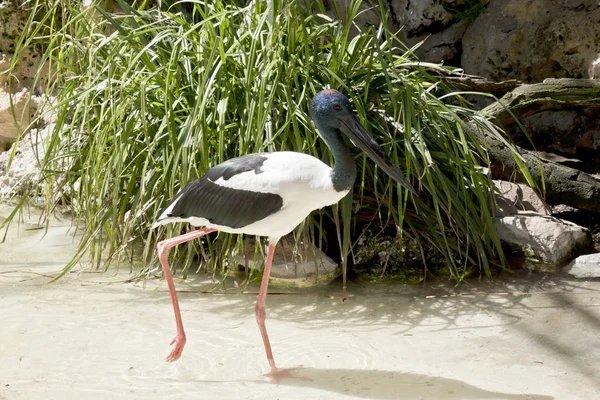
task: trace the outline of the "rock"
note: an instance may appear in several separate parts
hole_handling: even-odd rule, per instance
[[[551,209],[551,214],[556,216],[557,214],[574,213],[578,211],[578,209],[564,204],[556,204],[558,205],[553,205]]]
[[[565,129],[565,142],[569,137],[581,143],[587,142],[586,157],[583,156],[583,148],[576,154],[554,154],[552,158],[562,157],[563,162],[559,163],[540,160],[538,154],[519,146],[520,142],[531,147],[532,143],[524,137],[516,143],[521,160],[529,169],[529,175],[536,182],[545,182],[545,198],[550,203],[556,204],[563,203],[573,207],[600,213],[600,181],[592,176],[600,171],[600,160],[594,147],[600,145],[598,130],[594,131],[593,125],[586,124],[582,126],[575,125]],[[600,89],[600,80],[578,79],[565,79],[550,79],[540,83],[520,86],[508,93],[500,100],[480,111],[481,115],[502,125],[507,133],[513,130],[516,135],[520,129],[515,122],[542,111],[578,108],[583,115],[597,115],[600,110],[600,99],[596,95]],[[495,177],[523,182],[527,179],[518,166],[513,154],[503,140],[497,138],[471,123],[472,132],[478,136],[488,149],[491,161],[491,171]],[[538,135],[529,130],[531,136],[538,136],[539,140],[534,141],[535,147],[549,155],[553,148],[567,148],[563,145],[556,146],[542,134]],[[555,129],[548,126],[546,132],[551,133]],[[590,128],[586,133],[579,130]],[[580,142],[578,137],[587,138]]]
[[[29,100],[29,89],[23,88],[17,92],[9,93],[0,87],[0,152],[6,150],[15,140],[20,131],[25,129],[33,116],[34,111],[37,105],[34,101],[33,105]],[[12,98],[12,108],[11,105],[11,96]]]
[[[598,107],[594,111],[575,106],[569,108],[565,105],[565,109],[539,112],[524,117],[520,119],[530,137],[525,139],[517,126],[507,131],[517,144],[530,149],[529,139],[533,142],[541,158],[555,162],[590,173],[600,171],[600,157],[598,153],[600,146],[600,122],[596,116]]]
[[[389,2],[391,10],[393,26],[400,30],[399,37],[409,47],[421,43],[415,52],[421,61],[437,63],[446,62],[455,66],[459,65],[462,52],[462,38],[468,27],[486,7],[487,2],[479,0],[428,0],[420,1],[398,0]]]
[[[41,57],[29,48],[19,49],[17,62],[13,65],[13,57],[20,36],[30,15],[31,5],[27,5],[28,1],[0,1],[0,153],[6,150],[15,140],[18,134],[26,129],[33,116],[38,109],[41,98],[30,94],[43,92],[48,74],[46,66],[40,68]]]
[[[487,8],[466,31],[462,41],[463,49],[462,66],[466,73],[483,76],[498,81],[516,79],[528,82],[540,82],[549,77],[591,78],[599,55],[597,41],[600,34],[600,6],[597,0],[562,1],[546,0],[491,0]]]
[[[472,1],[424,0],[420,1],[400,0],[388,2],[390,9],[392,23],[399,28],[402,27],[405,35],[409,38],[416,38],[425,34],[439,32],[443,30],[453,22],[455,12],[452,11],[452,7],[457,8],[458,3],[476,3],[479,1]]]
[[[305,286],[313,284],[328,283],[337,277],[336,271],[338,265],[321,251],[318,247],[311,243],[307,242],[301,242],[296,246],[294,240],[290,237],[284,237],[279,242],[276,248],[270,277],[274,279],[275,286]],[[264,258],[259,254],[255,252],[255,240],[252,238],[246,238],[244,245],[244,254],[238,254],[236,258],[237,263],[244,267],[250,267],[255,257],[258,268],[264,266]]]
[[[578,257],[570,263],[569,263],[565,269],[566,272],[571,275],[578,278],[600,278],[600,253],[596,253],[594,254],[583,255]]]
[[[16,194],[19,195],[24,194],[28,188],[37,183],[40,171],[38,160],[43,158],[45,153],[44,144],[50,132],[54,129],[54,125],[52,124],[42,129],[34,129],[19,142],[16,150],[15,157],[9,168],[8,165],[9,158],[12,151],[8,151],[0,154],[0,198],[5,197],[11,197]]]
[[[440,32],[434,33],[424,36],[420,36],[413,38],[405,38],[406,45],[414,45],[422,41],[424,41],[415,52],[421,61],[437,63],[451,63],[451,65],[457,65],[460,60],[461,54],[460,43],[468,25],[462,21],[452,25]]]
[[[496,197],[497,205],[497,216],[515,215],[522,211],[532,211],[544,215],[549,215],[549,210],[545,203],[533,189],[524,184],[515,183],[499,180],[493,180],[498,192]]]
[[[536,102],[532,97],[522,100],[520,108],[521,114],[517,116],[528,135],[524,135],[522,127],[515,124],[503,124],[506,132],[513,140],[516,145],[529,149],[536,148],[535,153],[543,159],[592,174],[600,171],[600,157],[597,152],[600,148],[600,122],[596,116],[600,110],[600,103],[592,100],[600,88],[600,81],[563,79],[547,79],[541,84],[536,85],[556,88],[556,100],[554,104],[550,103],[551,95],[542,92],[537,98],[537,104],[543,103],[542,107],[528,107]],[[581,100],[570,97],[570,101],[565,101],[564,92],[560,93],[565,84],[575,88],[577,84],[581,89]],[[588,104],[583,104],[587,99],[591,100]]]
[[[438,63],[444,61],[452,61],[455,66],[460,59],[462,36],[470,23],[484,10],[487,4],[487,0],[422,0],[418,1],[404,0],[389,0],[383,3],[386,9],[384,13],[388,16],[387,23],[392,32],[397,32],[399,39],[409,47],[421,43],[415,52],[421,61]],[[355,33],[357,28],[363,30],[371,26],[379,26],[382,11],[365,1],[361,3],[358,14],[353,23]],[[341,19],[345,20],[351,0],[334,0],[334,2],[328,1],[324,3],[329,17],[336,19],[339,11]]]
[[[16,44],[28,18],[31,7],[26,4],[31,2],[25,0],[12,0],[8,1],[0,1],[0,52],[5,53],[11,53],[15,48]]]
[[[590,235],[588,230],[575,224],[549,216],[539,215],[521,215],[507,216],[496,218],[495,225],[499,238],[516,249],[524,256],[525,266],[535,269],[554,269],[561,266],[590,244]]]
[[[598,57],[598,58],[592,62],[592,63],[588,72],[589,75],[591,79],[600,79],[600,53]]]
[[[0,74],[0,84],[4,86],[9,87],[12,92],[18,91],[24,87],[31,88],[36,84],[35,89],[36,92],[44,92],[48,70],[47,65],[43,66],[37,82],[35,77],[40,67],[41,57],[29,49],[23,49],[19,55],[19,60],[9,74]],[[5,54],[0,54],[0,71],[7,71],[11,68],[12,56]]]
[[[0,1],[0,71],[5,72],[11,67],[12,56],[17,48],[17,43],[22,32],[30,15],[32,6],[28,0],[13,0],[11,1]],[[24,87],[32,87],[35,81],[35,77],[40,65],[41,57],[31,48],[19,49],[18,57],[18,61],[11,71],[10,75],[4,73],[0,74],[0,84],[4,85],[8,82],[10,76],[10,90],[14,92],[19,90]],[[47,77],[47,69],[43,68],[35,90],[40,92],[45,84],[45,77]]]

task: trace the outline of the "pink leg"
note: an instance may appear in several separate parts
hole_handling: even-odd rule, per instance
[[[263,273],[263,275],[255,308],[256,319],[260,330],[265,348],[267,358],[271,368],[271,373],[269,374],[273,376],[277,375],[278,370],[274,360],[265,324],[266,314],[265,307],[270,273],[275,249],[278,239],[270,239],[267,251],[267,256]]]
[[[163,269],[164,275],[168,285],[173,306],[177,328],[177,336],[171,341],[171,345],[175,343],[175,347],[166,359],[168,362],[179,360],[186,342],[186,337],[182,322],[180,310],[172,275],[168,263],[168,257],[169,249],[177,245],[202,236],[209,233],[216,231],[216,229],[212,229],[204,228],[162,241],[157,244],[157,248],[159,259]]]

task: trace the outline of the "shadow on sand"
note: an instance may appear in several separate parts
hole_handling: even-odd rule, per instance
[[[408,372],[373,370],[296,368],[290,371],[291,377],[282,378],[277,381],[259,380],[253,382],[261,384],[274,384],[283,386],[294,387],[312,388],[341,394],[369,399],[384,400],[391,399],[414,400],[467,400],[471,399],[526,400],[554,400],[553,396],[537,394],[517,394],[484,390],[459,380]]]

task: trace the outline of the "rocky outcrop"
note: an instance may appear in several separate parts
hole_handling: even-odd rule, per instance
[[[40,110],[44,101],[43,90],[48,71],[44,68],[40,69],[40,56],[30,48],[19,49],[18,58],[14,58],[19,38],[30,15],[31,2],[15,0],[0,1],[0,196],[7,196],[21,193],[24,187],[33,184],[39,172],[38,161],[39,153],[44,151],[40,141],[47,136],[48,129],[40,129],[48,122],[48,118],[41,119],[37,125],[28,136],[23,136],[15,152],[2,152],[9,150],[19,135],[26,133],[31,123]],[[9,154],[15,154],[12,164],[8,172]]]
[[[513,184],[503,181],[497,181],[498,195],[497,219],[495,225],[501,240],[514,250],[513,255],[527,267],[537,269],[554,270],[589,248],[590,240],[590,229],[595,229],[596,223],[593,218],[575,219],[585,227],[555,217],[559,209],[585,211],[591,214],[600,213],[600,180],[593,174],[600,172],[592,155],[583,162],[577,159],[577,151],[597,148],[600,142],[592,116],[600,110],[600,99],[595,95],[599,87],[598,82],[587,80],[561,79],[549,79],[542,83],[519,86],[494,103],[482,110],[481,114],[504,128],[516,142],[522,160],[529,168],[530,175],[539,188],[544,188],[545,200],[555,206],[550,217],[550,209],[535,192],[523,183]],[[487,145],[492,162],[491,169],[495,177],[523,182],[527,181],[505,142],[473,127]],[[528,129],[528,137],[519,136],[518,132],[524,124]],[[559,214],[573,220],[577,213],[563,213]],[[538,150],[531,149],[533,142]]]
[[[386,9],[382,10],[366,1],[360,5],[360,12],[354,23],[362,29],[378,25],[382,14],[389,16],[387,22],[391,30],[398,33],[398,37],[410,48],[420,43],[415,53],[421,60],[431,62],[442,62],[454,65],[459,65],[462,52],[461,44],[463,35],[468,27],[485,9],[487,5],[487,0],[422,0],[418,1],[404,0],[389,0],[383,3]],[[351,2],[351,0],[331,0],[325,2],[330,18],[336,18],[338,9],[344,20]]]
[[[8,149],[16,139],[21,129],[27,125],[33,116],[35,105],[32,107],[29,97],[29,91],[26,87],[16,92],[11,93],[0,87],[0,152]]]
[[[567,265],[565,269],[566,272],[571,275],[578,278],[600,278],[600,252],[595,254],[591,254],[580,256]]]
[[[378,24],[381,14],[388,15],[388,24],[393,31],[399,30],[398,36],[409,48],[422,42],[415,52],[423,62],[439,62],[463,68],[466,73],[485,77],[494,81],[514,79],[529,83],[542,81],[547,78],[600,78],[600,4],[595,0],[424,0],[419,1],[403,0],[390,0],[383,3],[386,8],[383,12],[364,1],[361,6],[361,13],[355,22],[360,27]],[[331,17],[336,17],[334,1],[344,17],[351,0],[331,0],[325,2]]]
[[[463,35],[469,26],[487,6],[487,2],[479,0],[426,0],[420,1],[402,0],[388,1],[390,13],[391,25],[399,29],[400,38],[410,47],[422,42],[416,53],[421,60],[431,62],[441,62],[457,66],[460,60],[462,50],[461,45]]]
[[[500,217],[504,216],[515,215],[523,211],[533,212],[542,215],[550,215],[549,208],[537,193],[530,187],[524,184],[515,183],[506,181],[496,180],[494,181],[497,191],[496,199],[497,205],[496,215]]]
[[[540,82],[547,78],[593,78],[594,66],[600,52],[600,6],[596,0],[572,0],[566,1],[544,0],[491,0],[487,8],[466,31],[462,41],[462,66],[467,73],[484,76],[497,81],[516,79],[526,82]]]
[[[531,122],[529,134],[538,150],[543,150],[543,155],[538,152],[518,147],[522,160],[529,168],[531,176],[539,187],[545,186],[546,200],[551,204],[564,204],[581,209],[600,213],[600,179],[596,177],[600,170],[600,159],[597,155],[597,150],[600,146],[600,134],[594,130],[594,123],[590,122],[591,117],[600,111],[600,98],[596,94],[600,88],[600,81],[565,79],[551,79],[541,83],[521,86],[506,95],[502,99],[481,111],[481,115],[500,125],[509,132],[516,142],[525,146],[532,146],[527,137],[516,137],[520,126],[515,118]],[[544,131],[545,122],[541,125],[534,125],[531,119],[542,113],[567,111],[577,112],[581,117],[577,120],[586,124],[560,128],[565,134],[556,133],[557,137],[571,140],[572,148],[587,151],[587,158],[582,158],[583,162],[576,160],[577,154],[556,154],[558,148],[551,143],[544,143]],[[504,141],[493,137],[474,126],[473,128],[490,149],[493,175],[498,178],[526,182],[526,177],[522,174],[509,148]],[[587,131],[583,131],[585,126],[592,127]],[[580,170],[585,165],[586,171]]]
[[[497,206],[495,227],[501,240],[514,250],[513,255],[520,259],[526,267],[534,269],[554,270],[563,265],[590,245],[590,234],[588,230],[573,223],[550,216],[550,209],[534,190],[523,184],[517,184],[505,181],[494,181],[497,189]]]
[[[25,194],[29,188],[36,184],[39,177],[39,160],[44,157],[44,143],[55,125],[51,124],[41,129],[34,129],[15,145],[13,143],[15,156],[9,168],[10,157],[13,151],[8,151],[0,154],[0,198]]]
[[[502,241],[511,245],[511,247],[519,249],[519,257],[522,258],[526,267],[539,270],[554,270],[568,262],[576,255],[589,246],[590,240],[589,230],[572,223],[553,217],[533,214],[529,215],[518,214],[513,216],[506,216],[496,219],[495,226],[499,237]]]

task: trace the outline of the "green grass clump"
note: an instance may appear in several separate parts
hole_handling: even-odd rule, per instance
[[[418,188],[419,198],[410,196],[362,155],[356,155],[360,175],[353,194],[334,207],[314,213],[296,233],[323,246],[328,238],[337,236],[344,266],[355,240],[364,229],[396,223],[400,233],[440,253],[457,279],[465,265],[478,265],[488,273],[491,263],[503,263],[501,247],[492,222],[493,186],[483,167],[490,163],[486,151],[466,127],[469,122],[488,127],[494,135],[501,135],[469,109],[460,106],[460,95],[448,91],[434,76],[441,66],[419,63],[410,49],[404,48],[385,24],[364,29],[353,24],[362,1],[352,2],[343,21],[329,19],[321,2],[272,0],[269,6],[259,1],[244,5],[224,0],[198,1],[162,2],[162,8],[149,8],[147,2],[118,2],[118,10],[102,8],[114,2],[99,2],[95,8],[82,9],[78,2],[36,2],[21,48],[33,44],[44,47],[44,65],[53,73],[45,92],[57,95],[52,107],[58,118],[42,162],[42,183],[31,194],[45,197],[48,212],[64,201],[72,207],[81,236],[80,250],[65,272],[85,254],[91,254],[93,264],[106,267],[140,246],[144,260],[152,260],[156,239],[172,236],[187,228],[180,224],[149,232],[149,228],[163,206],[186,184],[227,159],[252,152],[290,150],[311,154],[330,164],[331,155],[317,135],[308,113],[311,96],[326,87],[336,88],[350,97],[359,119]],[[208,240],[205,247],[192,243],[177,251],[185,271],[195,263],[194,258],[199,253],[211,268],[221,269],[242,244],[240,237],[222,235],[218,241]],[[333,221],[337,234],[322,231],[328,220]]]

